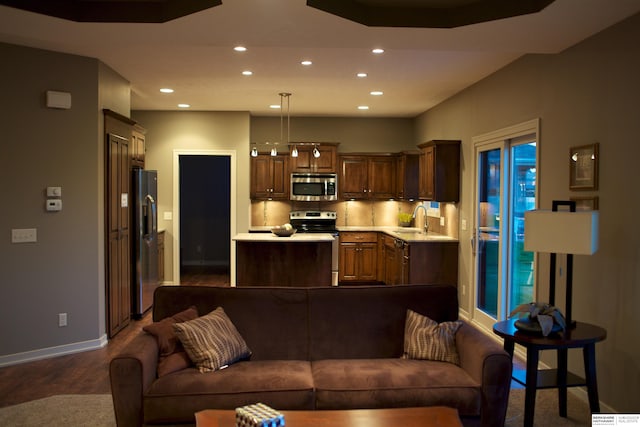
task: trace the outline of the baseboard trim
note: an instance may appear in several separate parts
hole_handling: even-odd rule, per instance
[[[4,367],[24,363],[65,355],[71,354],[103,348],[107,344],[108,340],[106,335],[104,335],[98,339],[80,342],[30,351],[8,355],[0,356],[0,367]]]

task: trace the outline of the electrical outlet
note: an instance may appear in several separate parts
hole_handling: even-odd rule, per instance
[[[440,226],[445,226],[445,217],[440,217]]]
[[[466,285],[462,285],[462,295],[466,295]]]
[[[66,327],[67,325],[67,313],[59,313],[58,316],[58,326],[61,327]]]

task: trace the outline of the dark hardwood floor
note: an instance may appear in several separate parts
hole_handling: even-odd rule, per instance
[[[33,400],[60,394],[98,394],[111,393],[108,371],[109,362],[132,338],[140,332],[143,326],[151,322],[150,311],[139,320],[131,321],[130,325],[108,342],[106,346],[100,349],[88,351],[0,368],[0,408]]]

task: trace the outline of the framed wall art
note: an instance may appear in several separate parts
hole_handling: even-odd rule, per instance
[[[576,202],[576,211],[594,211],[599,209],[599,201],[597,196],[589,196],[587,197],[571,197],[570,200]]]
[[[594,144],[572,147],[570,149],[570,156],[569,160],[570,166],[570,190],[598,190],[598,181],[599,143]]]

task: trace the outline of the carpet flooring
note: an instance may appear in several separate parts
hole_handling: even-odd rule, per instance
[[[109,394],[98,394],[88,395],[59,395],[11,406],[0,408],[0,425],[8,427],[34,427],[38,426],[59,427],[76,426],[99,427],[112,427],[116,426],[111,397]],[[572,393],[568,393],[568,418],[562,418],[557,415],[557,390],[539,390],[537,394],[535,420],[533,425],[541,427],[564,427],[591,426],[591,418],[587,403],[576,397]],[[524,398],[524,389],[513,389],[510,394],[510,398],[505,427],[517,427],[522,426],[523,420]]]

